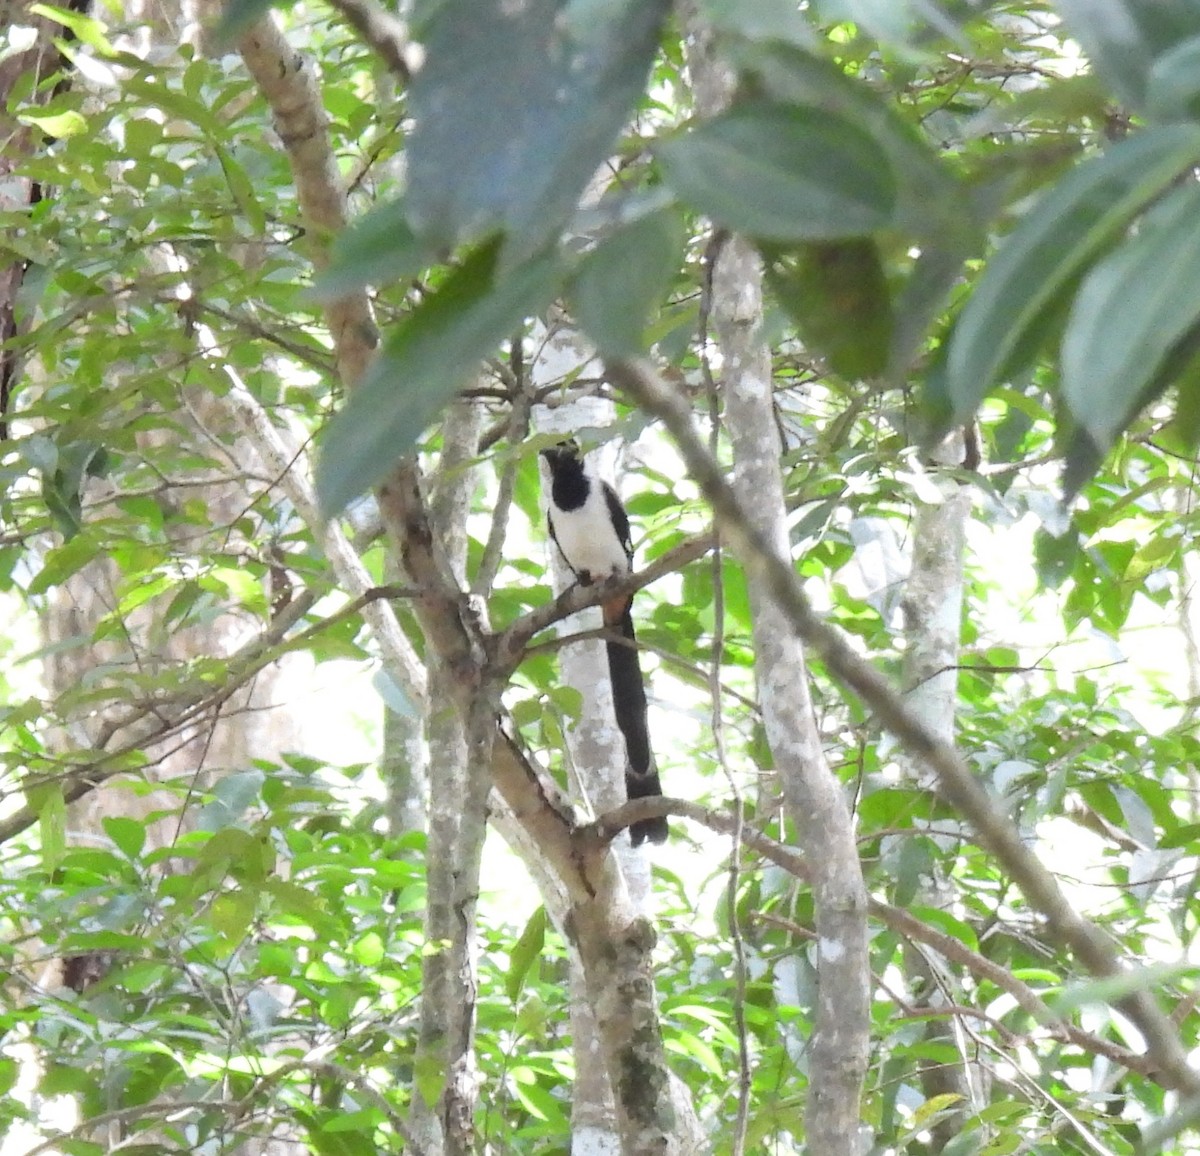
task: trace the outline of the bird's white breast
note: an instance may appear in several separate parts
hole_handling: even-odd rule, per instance
[[[615,573],[622,574],[629,572],[629,563],[621,542],[613,528],[601,483],[593,476],[586,501],[581,508],[570,511],[563,511],[551,505],[549,513],[558,545],[571,567],[578,573],[586,572],[595,580],[606,578]]]

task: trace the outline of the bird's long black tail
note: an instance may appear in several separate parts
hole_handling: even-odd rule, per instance
[[[607,629],[621,636],[622,641],[612,640],[606,644],[616,719],[624,738],[628,759],[626,778],[627,798],[632,799],[663,794],[649,739],[646,696],[629,601],[625,600],[623,610],[606,607],[604,616]],[[668,835],[668,824],[665,816],[636,823],[630,826],[631,843],[635,846],[647,840],[654,843],[664,842]]]

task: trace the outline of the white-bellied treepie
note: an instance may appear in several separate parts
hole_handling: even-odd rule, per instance
[[[549,532],[566,564],[582,586],[631,572],[633,553],[628,516],[614,488],[591,473],[583,458],[578,445],[572,438],[542,452],[552,473],[548,516]],[[605,629],[620,638],[608,640],[606,647],[616,718],[625,742],[627,757],[625,779],[628,799],[662,794],[660,782],[648,735],[647,702],[631,613],[632,595],[624,595],[601,603]],[[660,844],[668,837],[667,819],[655,818],[630,825],[630,838],[634,847],[646,840]]]

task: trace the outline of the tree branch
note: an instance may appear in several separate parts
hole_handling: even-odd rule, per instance
[[[311,591],[303,591],[258,635],[225,659],[228,675],[215,689],[210,671],[201,674],[177,690],[173,696],[140,702],[122,715],[103,723],[95,743],[102,748],[124,731],[135,730],[134,735],[120,747],[86,763],[71,768],[62,776],[64,801],[70,803],[84,797],[116,775],[138,771],[128,763],[129,756],[154,743],[160,742],[209,710],[222,704],[266,667],[290,651],[301,648],[320,633],[380,601],[414,596],[415,590],[406,586],[373,587],[335,612],[288,638],[288,632],[310,611],[318,596]],[[37,823],[41,811],[27,804],[0,821],[0,846]],[[157,725],[138,730],[138,724],[152,718]],[[27,788],[45,780],[35,779],[27,783]]]
[[[690,409],[644,361],[612,361],[608,366],[609,377],[650,413],[660,418],[671,432],[690,471],[712,505],[722,532],[740,546],[745,568],[768,584],[773,596],[787,612],[798,633],[836,679],[862,700],[911,755],[935,770],[943,797],[973,825],[980,841],[1014,879],[1030,905],[1045,917],[1050,936],[1071,950],[1095,976],[1120,976],[1126,969],[1106,932],[1081,916],[1005,814],[999,809],[954,748],[936,738],[908,708],[900,695],[880,673],[855,651],[845,637],[816,616],[789,561],[784,561],[758,531],[692,426]],[[1148,1054],[1174,1086],[1200,1096],[1200,1075],[1192,1069],[1174,1026],[1149,993],[1140,990],[1118,1000],[1117,1005],[1133,1021],[1146,1040]]]
[[[329,140],[327,117],[316,77],[306,56],[292,48],[270,16],[257,21],[238,43],[243,59],[271,108],[277,130],[286,148],[304,218],[320,239],[312,255],[318,269],[327,261],[328,240],[347,223],[346,193]],[[354,597],[374,585],[359,558],[336,525],[323,526],[306,470],[299,469],[300,450],[291,447],[250,392],[236,380],[227,400],[264,459],[274,465],[287,494],[331,561],[341,586]],[[339,377],[348,387],[359,381],[374,354],[377,334],[367,294],[360,290],[326,302],[324,313],[333,340]],[[423,704],[426,695],[424,669],[389,607],[382,602],[373,604],[368,615],[389,673],[415,704]]]
[[[329,123],[316,77],[308,57],[291,46],[270,15],[256,22],[241,38],[237,48],[272,111],[275,127],[287,152],[303,217],[318,241],[311,249],[315,266],[323,268],[328,258],[328,240],[345,226],[348,217],[346,193],[329,140]],[[374,353],[378,337],[367,294],[360,290],[326,302],[323,312],[334,344],[339,378],[348,386],[360,380]]]
[[[1171,1090],[1180,1086],[1150,1058],[1076,1027],[1054,1010],[1030,987],[1002,966],[903,909],[869,897],[869,913],[894,932],[925,945],[1012,996],[1021,1009],[1055,1036],[1090,1054],[1102,1056]],[[729,837],[739,837],[745,845],[796,878],[809,883],[812,873],[802,854],[747,824],[739,826],[736,815],[713,810],[688,800],[668,797],[649,797],[631,801],[598,817],[578,832],[579,837],[609,841],[631,824],[651,818],[676,816],[689,819],[714,832]]]
[[[330,0],[332,7],[341,13],[365,41],[380,57],[389,70],[403,83],[408,83],[423,59],[423,53],[419,45],[413,44],[409,36],[407,24],[371,0]]]
[[[587,586],[576,584],[569,587],[552,601],[527,612],[490,640],[487,645],[498,671],[506,674],[515,669],[522,659],[526,645],[537,634],[563,619],[619,595],[631,594],[698,559],[714,548],[715,534],[711,529],[698,534],[670,550],[639,571]]]

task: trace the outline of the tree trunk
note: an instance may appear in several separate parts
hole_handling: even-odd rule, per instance
[[[565,730],[568,778],[586,813],[599,815],[625,802],[625,744],[616,723],[605,644],[601,639],[585,639],[560,649],[558,656],[563,682],[580,693],[580,716]],[[602,1051],[595,1010],[591,1005],[579,952],[570,952],[572,1046],[577,1071],[572,1093],[572,1151],[575,1156],[616,1152],[619,1148],[615,1105]],[[579,334],[561,317],[538,343],[539,355],[531,370],[534,388],[566,381],[599,367]],[[602,428],[613,423],[616,408],[608,401],[585,395],[545,412],[535,411],[540,431],[567,437],[582,428]],[[612,843],[635,908],[644,912],[649,895],[649,862],[646,850],[634,851],[624,836]],[[574,584],[574,576],[547,538],[548,565],[556,594]],[[558,624],[560,633],[568,634],[601,628],[599,609],[594,608]],[[600,459],[602,473],[609,473],[618,447],[613,442],[592,451],[593,460]]]
[[[813,712],[803,645],[785,608],[776,601],[767,584],[748,572],[757,683],[766,736],[782,781],[785,803],[810,866],[818,943],[816,957],[818,991],[805,1120],[807,1149],[823,1156],[857,1156],[861,1146],[859,1106],[869,1047],[870,975],[866,931],[867,900],[846,793],[826,763]],[[780,444],[773,403],[771,351],[762,333],[762,269],[756,250],[736,235],[719,247],[712,276],[710,313],[722,359],[721,389],[734,458],[733,488],[764,539],[785,559],[790,558]],[[712,57],[703,33],[696,36],[690,58],[699,108],[712,115],[727,103],[732,91],[732,77]]]
[[[965,531],[971,508],[971,491],[951,480],[940,485],[947,498],[942,504],[920,506],[913,530],[913,563],[902,601],[906,642],[903,678],[908,704],[932,732],[949,744],[954,740],[964,575]],[[920,1079],[927,1099],[945,1095],[951,1098],[931,1129],[931,1151],[940,1152],[959,1133],[972,1105],[971,1070],[954,1020],[932,1018],[925,1024],[925,1038],[932,1044],[955,1050],[962,1057],[959,1064],[931,1061],[923,1066]],[[905,954],[915,981],[915,1007],[934,1009],[965,1002],[955,997],[960,981],[947,962],[925,948],[910,943]],[[944,908],[953,902],[954,891],[936,872],[917,901],[921,907]],[[936,780],[927,769],[905,758],[909,776],[928,790],[936,790]],[[982,1069],[973,1069],[981,1079]]]
[[[428,949],[424,960],[415,1090],[410,1126],[427,1152],[466,1156],[474,1150],[474,1117],[477,1089],[473,1050],[477,986],[475,914],[490,781],[487,763],[475,762],[470,720],[453,708],[455,673],[435,656],[430,667],[429,765],[430,769],[429,835],[426,854],[427,898],[425,933]],[[430,507],[433,523],[444,544],[447,558],[459,585],[465,584],[466,524],[475,477],[468,464],[477,451],[481,413],[471,402],[459,402],[449,411],[444,426],[438,481]]]

